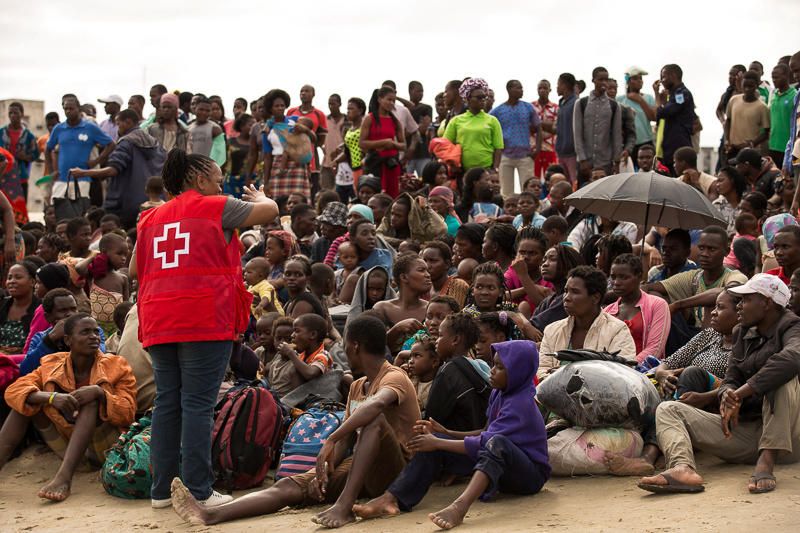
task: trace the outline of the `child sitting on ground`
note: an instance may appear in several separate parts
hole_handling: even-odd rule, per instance
[[[266,377],[268,369],[268,365],[273,359],[277,352],[273,337],[273,328],[274,322],[282,316],[276,312],[267,312],[262,315],[255,325],[255,338],[251,345],[251,347],[259,358],[260,362],[259,371],[259,378]],[[292,335],[289,333],[289,340]]]
[[[323,317],[313,314],[304,314],[293,321],[290,342],[286,341],[285,334],[278,329],[285,329],[285,323],[280,319],[276,321],[273,327],[273,335],[277,350],[277,355],[270,366],[269,381],[271,388],[281,396],[284,396],[299,386],[320,376],[331,369],[333,362],[331,357],[325,349],[324,340],[328,331],[328,323]]]
[[[308,285],[311,293],[327,308],[334,306],[333,298],[335,295],[335,273],[331,267],[322,263],[314,263],[311,267],[311,274]]]
[[[408,356],[407,350],[410,350],[412,345],[425,336],[429,337],[435,341],[439,335],[439,328],[442,322],[450,315],[457,313],[461,310],[456,300],[448,296],[436,295],[431,298],[426,308],[426,317],[421,329],[417,331],[403,344],[402,351],[398,354],[397,358],[401,358],[401,354],[405,354],[404,363]],[[395,364],[399,365],[403,364],[396,361]],[[417,322],[413,319],[405,319],[407,320]]]
[[[248,290],[254,296],[251,308],[251,315],[256,320],[260,319],[265,311],[277,311],[281,316],[285,314],[274,288],[267,280],[269,273],[269,263],[262,257],[257,257],[252,259],[245,265],[244,272],[244,279],[247,284]]]
[[[519,215],[519,202],[520,196],[517,194],[512,194],[505,198],[503,205],[503,209],[506,215],[510,216],[515,217]]]
[[[163,200],[164,190],[164,184],[162,178],[159,176],[151,176],[147,181],[145,187],[145,193],[148,199],[148,200],[140,204],[139,210],[142,212],[162,205],[166,202]]]
[[[735,225],[736,233],[731,241],[731,250],[724,260],[723,265],[726,267],[739,270],[740,263],[735,254],[733,248],[733,243],[738,239],[742,238],[751,241],[757,241],[760,234],[758,221],[754,215],[750,213],[743,212],[738,215],[735,220]]]
[[[439,368],[439,360],[436,351],[435,341],[428,336],[417,341],[411,346],[410,357],[406,369],[416,390],[418,403],[423,416],[425,415],[425,411],[430,391],[433,380]]]
[[[493,345],[493,365],[491,373],[492,392],[489,404],[489,420],[485,429],[467,432],[453,431],[431,419],[418,422],[414,429],[418,433],[409,443],[409,448],[415,452],[413,459],[382,496],[363,505],[355,505],[352,511],[363,519],[396,515],[403,511],[409,511],[420,502],[438,475],[443,473],[453,475],[472,475],[470,482],[460,496],[447,507],[428,516],[440,529],[450,529],[461,524],[470,507],[479,498],[486,502],[498,492],[529,495],[538,493],[549,478],[551,469],[548,463],[547,438],[543,420],[535,402],[535,389],[533,381],[538,365],[538,354],[535,344],[530,341],[509,341]]]
[[[107,339],[106,344],[106,353],[113,354],[117,354],[121,336],[124,330],[127,315],[134,303],[126,301],[119,304],[114,311],[113,316],[113,320],[116,326],[117,330],[112,336]]]
[[[529,226],[532,226],[537,228],[541,227],[545,220],[545,217],[538,213],[539,201],[532,192],[524,191],[518,195],[518,213],[513,220],[512,224],[516,230]]]
[[[122,274],[118,270],[126,267],[129,251],[127,239],[116,232],[104,235],[100,241],[100,253],[93,257],[82,260],[74,267],[81,276],[88,276],[91,280],[91,286],[89,296],[93,316],[97,321],[107,338],[112,336],[117,330],[117,326],[114,321],[113,314],[118,305],[130,298],[130,289],[128,276]]]
[[[358,251],[353,243],[349,242],[344,242],[339,245],[338,252],[339,261],[342,265],[342,268],[336,270],[335,275],[335,288],[337,297],[338,297],[346,279],[358,266],[359,258]]]
[[[474,351],[476,358],[489,362],[492,358],[491,345],[512,339],[514,322],[509,316],[509,313],[501,312],[482,313],[478,318],[479,339],[475,346]]]

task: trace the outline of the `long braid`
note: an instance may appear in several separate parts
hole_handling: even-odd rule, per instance
[[[197,154],[188,154],[183,150],[179,148],[173,148],[169,153],[162,169],[162,179],[166,190],[173,196],[177,196],[183,192],[185,183],[189,182],[191,177],[204,172],[209,172],[213,169],[214,161],[208,157]]]
[[[510,293],[506,287],[504,274],[499,264],[493,261],[488,261],[477,266],[473,273],[473,282],[470,286],[468,293],[467,304],[474,304],[473,289],[475,281],[479,275],[492,275],[496,277],[499,286],[501,290],[501,295],[496,305],[497,310],[501,310],[508,306],[510,299]]]

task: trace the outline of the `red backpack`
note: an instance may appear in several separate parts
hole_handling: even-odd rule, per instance
[[[218,484],[222,485],[228,491],[246,489],[258,486],[263,482],[280,446],[280,436],[283,423],[282,412],[275,398],[263,382],[257,381],[243,387],[236,387],[228,391],[218,404],[212,436],[212,463]]]

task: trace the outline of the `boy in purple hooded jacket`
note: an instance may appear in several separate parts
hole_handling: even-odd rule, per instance
[[[535,389],[533,382],[539,363],[538,350],[533,342],[520,340],[492,344],[494,363],[491,372],[490,383],[493,388],[487,412],[488,424],[485,430],[473,432],[461,432],[449,431],[433,420],[421,421],[415,426],[416,435],[408,444],[409,449],[416,452],[412,460],[382,496],[365,504],[352,507],[355,514],[363,518],[395,515],[408,510],[420,502],[433,482],[443,474],[466,475],[473,474],[467,488],[450,506],[428,516],[441,529],[450,529],[461,524],[471,504],[480,497],[484,501],[490,498],[498,491],[515,494],[536,494],[551,475],[547,452],[547,438],[543,419],[534,401]]]

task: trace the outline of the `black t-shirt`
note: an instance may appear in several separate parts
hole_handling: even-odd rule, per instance
[[[484,428],[486,423],[486,412],[488,405],[488,395],[479,394],[472,382],[452,360],[443,365],[437,373],[432,383],[425,411],[427,417],[435,420],[448,429],[456,431],[469,431]]]
[[[414,159],[426,159],[430,157],[428,146],[430,140],[428,131],[419,130],[420,136],[420,140],[414,153]],[[432,118],[432,107],[426,104],[420,103],[410,112],[413,118],[419,125],[425,115]]]

